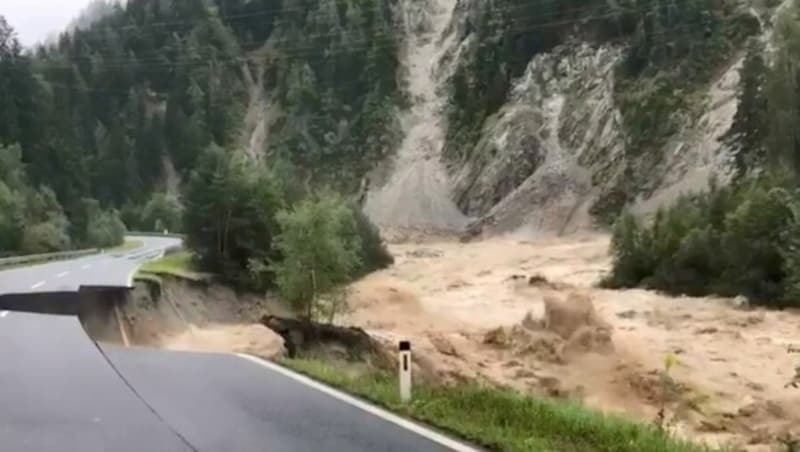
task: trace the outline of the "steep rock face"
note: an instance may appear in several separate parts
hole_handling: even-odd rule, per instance
[[[739,74],[743,61],[743,57],[737,57],[709,86],[697,108],[697,113],[688,117],[681,131],[674,136],[664,149],[664,161],[656,167],[656,181],[651,190],[638,198],[632,207],[633,213],[644,214],[652,213],[660,207],[674,202],[682,193],[695,192],[706,189],[711,178],[715,178],[721,183],[727,183],[733,171],[733,158],[730,145],[722,138],[730,128],[737,108],[737,92],[739,85]]]
[[[663,157],[655,161],[648,155],[627,155],[626,138],[619,110],[614,101],[614,68],[623,51],[619,47],[590,45],[582,43],[561,46],[532,60],[523,76],[517,80],[506,104],[484,127],[479,143],[469,159],[450,164],[455,198],[462,209],[470,215],[490,218],[497,232],[520,231],[531,234],[563,234],[598,227],[597,219],[589,212],[593,205],[618,196],[634,195],[631,204],[633,211],[645,215],[675,200],[680,194],[706,189],[712,176],[725,183],[732,169],[730,149],[721,138],[729,129],[736,110],[736,95],[742,59],[738,58],[713,81],[693,112],[680,113],[683,126],[661,149],[652,150]]]
[[[563,234],[606,226],[624,205],[641,215],[651,215],[658,207],[671,203],[681,194],[706,189],[712,177],[725,184],[732,172],[733,160],[731,145],[723,138],[730,129],[737,106],[737,92],[744,51],[735,46],[714,63],[712,75],[707,83],[696,80],[677,83],[669,89],[683,104],[667,114],[674,126],[668,136],[652,140],[650,144],[634,146],[621,109],[620,90],[632,89],[623,85],[619,70],[631,38],[592,43],[591,33],[584,35],[578,31],[583,25],[576,25],[574,37],[532,57],[522,75],[514,78],[503,105],[484,121],[475,145],[445,155],[454,200],[465,214],[493,227],[493,233],[522,232],[528,235]],[[454,66],[476,64],[463,59],[477,47],[488,44],[475,40],[479,3],[459,0],[453,11],[449,31],[455,38],[444,52],[438,68],[443,77],[451,77]],[[657,97],[662,86],[657,71],[639,76],[633,88]],[[763,38],[768,34],[758,13],[750,7],[738,21],[757,20]]]
[[[623,158],[624,138],[620,131],[619,113],[613,103],[613,67],[620,53],[615,47],[596,47],[580,44],[558,48],[551,52],[539,55],[530,62],[524,75],[515,83],[507,103],[485,126],[481,140],[469,160],[452,166],[456,198],[461,208],[475,216],[490,215],[500,230],[513,230],[526,225],[538,230],[561,233],[575,227],[588,226],[588,207],[604,183],[592,179],[603,174],[606,181],[612,179],[619,166],[616,162]]]

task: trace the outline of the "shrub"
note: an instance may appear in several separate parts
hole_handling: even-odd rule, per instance
[[[611,287],[626,287],[643,286],[668,292],[692,295],[718,294],[726,296],[745,295],[756,303],[771,306],[797,305],[800,294],[800,260],[797,256],[800,240],[798,198],[785,188],[785,180],[762,178],[732,187],[720,188],[712,183],[710,192],[680,198],[673,206],[658,212],[649,224],[641,223],[627,212],[615,224],[611,247],[614,258],[612,271],[604,283]]]
[[[94,247],[105,248],[117,246],[123,243],[126,231],[126,227],[120,218],[118,212],[114,210],[102,211],[90,219],[87,228],[86,236],[89,244]]]
[[[632,287],[640,284],[642,280],[654,272],[656,262],[649,253],[650,245],[649,231],[639,225],[631,213],[625,212],[614,226],[611,244],[614,256],[612,271],[609,277],[604,281],[604,285],[611,288]]]
[[[355,220],[355,232],[358,237],[361,244],[360,251],[360,265],[358,270],[358,274],[363,275],[381,269],[388,267],[394,263],[394,258],[385,246],[379,230],[363,212],[358,206],[351,206]]]
[[[70,240],[64,225],[59,225],[54,222],[44,222],[26,228],[23,233],[22,244],[22,252],[25,254],[31,254],[46,253],[62,251],[69,249],[70,245]]]
[[[782,239],[793,219],[788,192],[780,188],[765,189],[759,187],[752,191],[743,202],[726,217],[725,230],[722,235],[722,251],[725,256],[725,266],[722,276],[724,285],[720,291],[727,295],[742,294],[773,305],[784,293],[783,286],[785,277]]]
[[[276,246],[282,259],[273,262],[271,268],[275,275],[276,284],[285,300],[289,302],[301,316],[311,319],[321,314],[332,320],[342,301],[340,289],[352,279],[361,266],[360,255],[361,243],[356,231],[355,218],[351,210],[339,196],[329,193],[301,202],[292,209],[278,211],[277,218],[281,231],[276,240]]]
[[[141,214],[141,218],[139,223],[144,230],[160,232],[166,229],[173,232],[180,232],[182,229],[182,215],[183,207],[175,196],[165,193],[154,193],[151,198],[145,205]]]

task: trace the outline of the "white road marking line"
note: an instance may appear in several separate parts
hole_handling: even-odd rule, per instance
[[[3,318],[7,316],[9,312],[10,311],[5,310],[4,311],[0,311],[0,318]]]
[[[477,450],[432,430],[426,428],[408,420],[320,383],[310,378],[251,355],[239,353],[238,356],[258,364],[326,394],[358,408],[382,419],[397,425],[456,452],[477,452]]]
[[[35,289],[40,287],[44,285],[47,282],[45,281],[41,281],[31,286],[31,289]]]
[[[115,303],[114,308],[116,318],[119,328],[122,340],[125,347],[129,347],[130,343],[127,335],[119,308],[120,307]]]
[[[85,270],[88,269],[92,268],[91,267],[91,265],[87,264],[85,266],[84,264],[81,268]]]
[[[62,278],[69,274],[69,272],[67,271],[60,273],[57,275],[57,278]]]

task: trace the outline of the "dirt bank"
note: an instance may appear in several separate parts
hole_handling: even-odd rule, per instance
[[[145,282],[137,283],[134,289],[119,306],[119,316],[131,345],[187,351],[238,353],[248,353],[262,357],[271,358],[284,353],[283,339],[259,322],[260,317],[266,314],[285,315],[286,311],[274,300],[251,294],[238,294],[229,288],[218,285],[203,285],[171,278],[165,278],[160,286]],[[121,343],[118,322],[108,321],[105,328],[89,331],[97,340]]]
[[[542,394],[579,400],[589,406],[643,420],[655,419],[662,399],[677,432],[718,444],[727,443],[745,446],[750,450],[772,450],[786,433],[800,434],[800,390],[784,387],[791,379],[799,356],[786,353],[789,343],[800,343],[800,317],[797,313],[736,309],[729,300],[713,298],[673,298],[642,290],[610,291],[592,287],[609,265],[607,237],[591,236],[580,239],[527,242],[499,239],[470,244],[440,243],[392,246],[397,262],[393,268],[369,276],[352,287],[350,311],[343,323],[361,326],[390,345],[400,338],[412,338],[416,358],[429,374],[448,380],[475,378]],[[675,383],[669,392],[662,391],[661,371],[669,354],[679,361],[670,371]]]

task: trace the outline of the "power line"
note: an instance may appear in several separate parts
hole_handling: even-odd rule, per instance
[[[536,24],[541,27],[546,27],[567,23],[575,23],[588,20],[613,17],[623,14],[638,11],[632,8],[593,5],[566,9],[567,10],[557,9],[545,14],[540,13],[528,15],[514,16],[518,19],[532,19],[552,17],[553,16],[591,10],[599,10],[606,9],[611,11],[601,15],[590,16],[586,18],[574,19],[568,19],[546,23]],[[228,16],[217,16],[209,15],[208,18],[219,18],[232,17],[240,19],[255,16],[263,15],[263,13],[256,12],[251,14],[244,14]],[[266,39],[261,40],[245,41],[236,41],[239,48],[265,43]],[[328,37],[339,37],[340,33],[320,33],[308,36],[305,38],[320,39]],[[199,22],[195,20],[188,20],[184,21],[179,21],[155,23],[151,25],[176,24],[193,24]],[[493,11],[508,12],[524,7],[525,6],[517,6],[515,7],[494,8]],[[698,3],[705,2],[708,0],[686,0],[687,3]],[[81,57],[72,57],[72,59],[92,59],[91,55]],[[281,26],[285,23],[278,20],[276,28]],[[648,3],[651,5],[659,2],[658,0],[653,0]],[[97,33],[105,34],[105,30],[97,30]],[[125,64],[127,60],[113,60]],[[135,36],[146,33],[143,31],[132,35]],[[282,11],[279,9],[271,9],[266,11]],[[85,35],[90,32],[83,31],[81,35]],[[125,36],[129,38],[132,34],[126,34]],[[150,53],[158,53],[157,49]],[[227,25],[223,20],[222,25]],[[137,26],[131,25],[130,27],[134,28]],[[142,61],[148,61],[147,57]],[[534,3],[534,0],[528,3]]]
[[[204,9],[204,19],[220,19],[224,24],[254,17],[285,13],[307,13],[315,11],[309,9],[285,7],[273,8],[257,10],[246,13],[226,15],[214,14],[212,9]],[[148,22],[141,24],[135,24],[123,25],[113,28],[114,31],[129,29],[134,29],[140,31],[137,33],[128,33],[127,36],[140,36],[148,33],[147,28],[154,28],[171,26],[190,25],[199,22],[197,19],[187,19],[185,20]],[[82,36],[90,36],[95,33],[99,35],[107,33],[105,29],[93,30],[88,30],[81,29],[71,32],[64,32],[70,35],[79,34]],[[320,0],[320,5],[328,4],[338,7],[335,0],[328,1],[324,0]],[[91,27],[96,25],[111,16],[106,16],[90,26]],[[378,4],[377,10],[383,11],[382,7]],[[126,9],[124,13],[130,13]],[[212,8],[218,10],[216,6]]]
[[[195,65],[212,67],[210,66],[215,63],[251,62],[247,57],[236,57],[234,58],[224,58],[212,61],[203,60],[172,62],[159,64],[158,67],[171,67],[176,68],[182,65],[191,66]],[[63,84],[54,81],[46,80],[41,81],[53,86],[87,92],[93,92],[126,95],[133,90],[142,89],[137,87],[125,90],[114,90],[91,88],[80,88],[76,86]],[[281,56],[288,57],[297,57],[320,52],[317,49],[313,52],[299,52],[295,54],[288,53]],[[110,67],[150,67],[154,65],[138,64],[128,64]],[[328,52],[326,56],[334,56],[340,54],[351,53],[355,52],[351,48],[342,52]],[[673,33],[666,30],[658,32],[652,32],[650,36],[661,36]],[[73,65],[62,67],[58,67],[48,66],[48,69],[56,69],[73,70]],[[529,62],[531,58],[516,58],[513,60],[525,62]],[[684,22],[690,25],[701,23],[702,22]],[[367,50],[371,47],[356,48],[358,50]],[[38,75],[46,76],[46,74],[39,72]],[[385,46],[376,46],[376,48],[385,48]],[[104,64],[103,68],[107,67]]]
[[[288,51],[281,51],[275,52],[281,57],[299,57],[319,54],[332,55],[354,53],[372,48],[380,49],[390,47],[390,45],[379,45],[383,36],[361,41],[352,41],[348,49],[340,52],[322,51],[316,46],[297,47]],[[600,19],[616,17],[627,11],[617,10],[611,13],[602,14],[581,18],[569,19],[540,23],[533,26],[513,31],[519,33],[526,33],[550,27],[556,26],[590,22]],[[128,60],[120,64],[109,64],[107,60],[103,60],[102,68],[149,67],[176,67],[180,65],[204,64],[207,62],[187,59],[152,63],[137,61],[133,64]],[[226,58],[216,58],[214,62],[244,62],[249,61],[249,57],[237,56]],[[315,35],[305,35],[305,39],[322,39],[328,37],[338,37],[342,34],[326,33]],[[653,32],[650,36],[665,35],[669,32]],[[244,45],[268,42],[268,41],[259,41],[245,42]],[[204,48],[211,50],[221,50],[211,45]],[[77,58],[91,60],[92,56]],[[682,25],[695,24],[691,22],[683,22]],[[57,65],[50,64],[49,68],[56,68]],[[283,42],[289,42],[294,40],[287,38]],[[378,44],[372,45],[376,39],[379,39]],[[63,67],[72,68],[74,63]],[[706,22],[704,18],[696,23]],[[537,18],[537,14],[527,18]],[[686,0],[700,2],[705,0]],[[390,44],[394,44],[393,40]]]
[[[321,8],[315,10],[299,7],[284,7],[261,9],[255,10],[245,13],[225,15],[213,14],[213,10],[219,10],[216,6],[202,12],[207,13],[206,18],[219,18],[225,23],[237,21],[253,17],[284,13],[317,13]],[[114,31],[129,29],[141,30],[134,34],[127,34],[127,36],[143,35],[147,32],[146,28],[185,25],[196,23],[197,19],[188,19],[172,21],[150,22],[139,24],[131,24],[114,27]],[[547,14],[538,14],[542,17],[546,17],[584,11],[604,7],[601,5],[593,5],[570,8],[565,10],[558,8]],[[89,30],[81,29],[70,33],[78,33],[85,37],[94,33],[105,34],[105,30]],[[506,7],[493,7],[494,11],[510,11],[518,9],[523,6],[510,6]],[[320,0],[318,5],[332,5],[335,9],[339,6],[335,0]],[[376,4],[376,7],[366,7],[366,11],[373,10],[383,12],[385,7]],[[97,21],[93,26],[111,16],[106,16]],[[528,4],[533,4],[537,0],[530,0]],[[337,12],[329,16],[340,16]],[[125,13],[130,13],[126,8]],[[686,0],[691,2],[696,0]],[[609,5],[609,9],[614,8]]]

